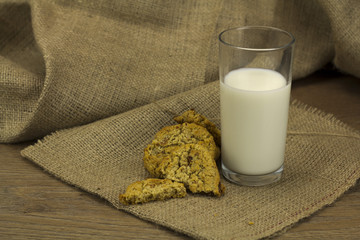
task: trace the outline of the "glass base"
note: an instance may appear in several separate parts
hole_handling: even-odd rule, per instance
[[[277,170],[273,172],[267,174],[261,175],[246,175],[234,172],[230,170],[222,163],[222,173],[225,178],[230,181],[237,184],[247,186],[260,186],[267,185],[273,183],[274,183],[280,180],[283,170],[283,165]]]

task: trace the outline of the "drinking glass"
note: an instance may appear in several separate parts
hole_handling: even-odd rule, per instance
[[[292,59],[295,39],[291,33],[277,28],[265,26],[249,26],[225,30],[219,36],[220,113],[221,117],[221,158],[222,172],[225,178],[235,183],[250,186],[259,186],[269,184],[279,180],[283,171],[291,84],[292,78]]]

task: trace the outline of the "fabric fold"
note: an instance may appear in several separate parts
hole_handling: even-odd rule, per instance
[[[102,1],[77,1],[49,0],[25,1],[4,1],[0,3],[0,13],[3,20],[0,24],[0,66],[1,70],[0,85],[0,142],[13,143],[40,138],[54,131],[81,125],[122,113],[214,81],[218,81],[218,34],[227,28],[248,25],[269,25],[292,32],[296,39],[293,75],[294,79],[305,77],[332,62],[335,56],[335,66],[348,73],[359,77],[358,62],[360,57],[355,28],[357,27],[356,12],[358,1],[343,1],[337,4],[326,1],[296,1],[292,0],[254,1],[215,0],[207,1],[149,1],[145,2],[108,0]]]

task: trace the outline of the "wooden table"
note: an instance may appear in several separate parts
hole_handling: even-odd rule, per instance
[[[0,239],[189,239],[187,237],[167,229],[139,219],[129,214],[114,209],[107,202],[64,183],[49,175],[36,165],[20,156],[20,150],[32,143],[10,145],[0,143]],[[333,114],[339,119],[356,129],[360,131],[360,79],[338,73],[330,70],[326,70],[312,75],[304,79],[298,80],[293,83],[292,96],[303,102]],[[277,239],[360,239],[360,185],[359,183],[332,205],[303,220],[284,234],[280,235]]]

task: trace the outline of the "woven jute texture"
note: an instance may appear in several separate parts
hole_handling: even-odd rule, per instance
[[[228,28],[249,25],[268,25],[281,28],[294,34],[296,41],[293,69],[293,79],[304,77],[333,61],[338,68],[360,78],[360,45],[359,17],[360,2],[356,0],[330,1],[326,0],[310,1],[280,0],[240,0],[169,1],[151,0],[147,1],[125,0],[40,0],[28,1],[24,0],[10,1],[2,0],[0,6],[0,142],[17,142],[40,138],[54,131],[87,123],[128,111],[160,99],[218,80],[218,34]]]
[[[276,184],[257,188],[235,186],[223,180],[228,190],[223,198],[215,198],[191,194],[186,198],[126,207],[119,205],[117,197],[131,182],[149,177],[143,166],[142,159],[143,149],[162,126],[174,124],[172,117],[192,107],[219,125],[218,66],[218,34],[227,28],[249,25],[269,25],[292,32],[296,39],[293,69],[293,78],[297,80],[314,72],[331,62],[341,71],[360,77],[360,45],[359,17],[360,2],[356,0],[331,1],[327,0],[307,1],[285,0],[186,0],[182,1],[154,0],[145,1],[129,0],[2,0],[0,4],[0,142],[11,143],[39,139],[38,143],[23,150],[22,155],[38,164],[63,181],[106,199],[115,207],[196,238],[213,239],[253,239],[275,234],[334,201],[359,178],[359,134],[330,116],[295,101],[291,104],[285,170],[282,180]]]
[[[130,183],[150,177],[144,167],[142,159],[145,146],[149,143],[159,129],[167,125],[175,124],[171,117],[192,107],[219,124],[219,83],[210,83],[204,86],[137,109],[83,126],[56,132],[22,151],[22,155],[30,159],[41,166],[47,171],[64,181],[106,199],[117,208],[122,209],[142,218],[154,222],[199,239],[256,239],[272,235],[287,228],[303,218],[331,203],[356,182],[360,175],[360,134],[344,125],[333,117],[296,101],[291,103],[284,174],[280,182],[263,187],[245,187],[234,185],[222,179],[222,183],[226,185],[226,195],[220,198],[189,194],[185,199],[175,199],[163,202],[156,202],[133,206],[123,206],[119,203],[118,195],[123,192]]]

